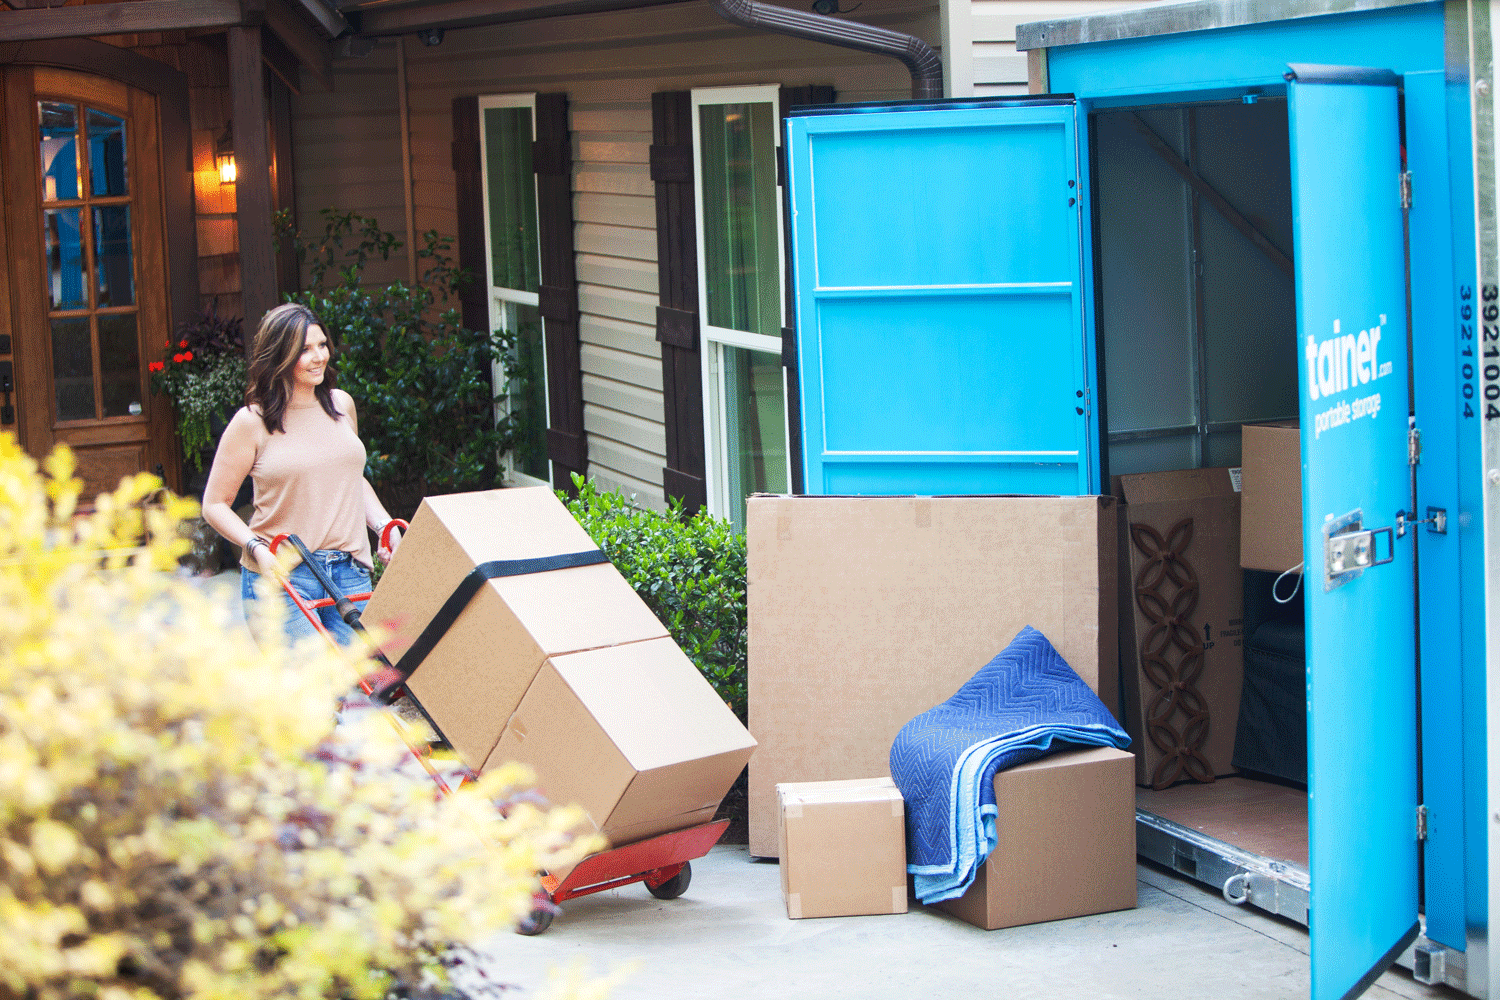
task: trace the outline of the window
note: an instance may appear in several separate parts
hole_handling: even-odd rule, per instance
[[[777,86],[696,90],[692,94],[699,260],[699,314],[702,319],[706,478],[709,509],[744,531],[746,498],[753,492],[789,493],[791,478],[788,446],[785,375],[780,361],[783,296],[782,225],[776,175],[779,111]]]
[[[497,388],[511,383],[503,406],[520,420],[520,439],[507,461],[510,478],[531,485],[548,485],[552,480],[547,448],[548,410],[546,361],[539,301],[540,275],[536,184],[532,161],[532,145],[534,138],[535,94],[480,97],[479,102],[485,212],[486,260],[491,331],[513,335],[521,366],[531,376],[523,386],[510,379],[501,363],[495,364],[494,383]]]

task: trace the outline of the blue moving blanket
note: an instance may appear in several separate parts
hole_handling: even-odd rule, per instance
[[[930,904],[962,895],[996,845],[994,777],[998,770],[1037,759],[1064,745],[1127,747],[1130,739],[1095,694],[1040,632],[1028,626],[997,656],[945,702],[909,721],[897,735],[890,754],[890,772],[906,801],[909,871],[915,875],[917,897]]]

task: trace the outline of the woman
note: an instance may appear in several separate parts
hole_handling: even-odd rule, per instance
[[[248,373],[246,405],[237,411],[221,437],[204,492],[203,516],[215,530],[242,549],[242,590],[247,620],[251,620],[258,578],[276,571],[278,562],[268,543],[279,534],[295,534],[306,544],[336,586],[347,595],[369,592],[371,561],[367,527],[381,533],[391,519],[363,474],[367,454],[359,438],[355,405],[349,394],[337,388],[328,337],[312,313],[304,306],[286,303],[267,312],[256,331]],[[301,597],[313,601],[327,596],[307,565],[299,564],[289,576]],[[294,640],[314,633],[314,627],[283,591],[287,637]],[[254,485],[254,512],[248,526],[232,509],[233,498],[247,474]],[[330,606],[318,611],[323,625],[342,645],[350,643],[355,635]],[[399,531],[391,531],[390,548],[378,552],[387,561],[401,540]]]

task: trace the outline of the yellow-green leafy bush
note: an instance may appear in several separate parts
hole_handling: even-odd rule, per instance
[[[158,495],[159,481],[139,475],[97,499],[94,514],[75,517],[80,486],[67,450],[54,451],[41,471],[9,435],[0,437],[0,999],[380,998],[394,985],[430,986],[446,947],[511,925],[531,908],[537,872],[567,863],[600,845],[570,836],[582,816],[575,810],[540,810],[522,792],[531,777],[519,768],[501,768],[451,796],[439,797],[425,775],[396,768],[401,748],[384,716],[366,712],[375,728],[334,724],[335,696],[350,685],[349,667],[324,643],[256,648],[229,607],[171,573],[182,550],[176,522],[197,511],[192,502]]]

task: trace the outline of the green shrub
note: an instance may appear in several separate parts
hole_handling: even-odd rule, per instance
[[[466,329],[456,308],[457,291],[474,278],[451,259],[451,239],[429,230],[416,254],[424,271],[418,284],[364,285],[363,269],[371,259],[385,260],[402,244],[371,218],[324,208],[324,232],[314,240],[294,231],[285,212],[278,217],[279,231],[292,236],[299,260],[308,267],[311,288],[287,298],[310,308],[338,346],[338,384],[352,395],[358,408],[360,432],[368,450],[367,473],[392,515],[409,519],[423,496],[494,487],[501,475],[500,457],[528,439],[518,415],[496,415],[495,404],[505,392],[524,393],[532,377],[510,336]],[[491,386],[492,361],[503,358],[509,386]]]
[[[559,493],[571,512],[668,630],[742,722],[746,719],[746,549],[744,536],[734,532],[729,522],[702,511],[688,518],[677,500],[666,514],[642,508],[619,492],[599,492],[594,483],[574,474],[576,498]]]

